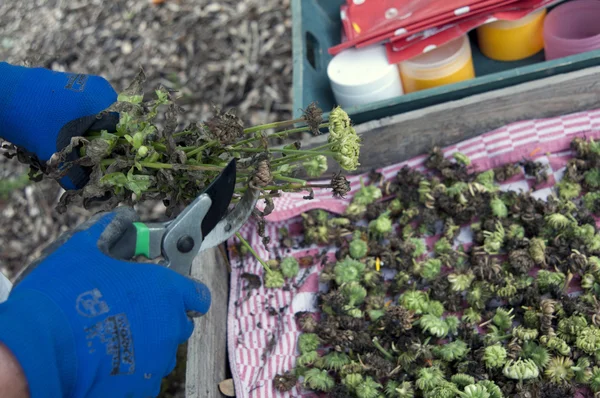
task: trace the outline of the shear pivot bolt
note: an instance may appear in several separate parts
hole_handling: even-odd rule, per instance
[[[195,243],[192,237],[186,235],[180,238],[177,243],[177,249],[182,253],[186,253],[190,252],[193,248]]]

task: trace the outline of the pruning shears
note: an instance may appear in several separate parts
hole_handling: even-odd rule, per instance
[[[109,250],[109,254],[118,259],[128,260],[140,255],[153,259],[163,256],[164,260],[162,264],[187,277],[191,274],[192,262],[198,253],[221,244],[235,234],[251,216],[259,197],[259,190],[247,189],[239,203],[228,213],[228,209],[234,192],[236,180],[236,164],[235,159],[230,162],[216,179],[189,205],[174,219],[166,222],[158,223],[135,222],[128,226],[123,234],[113,244]],[[5,301],[13,285],[10,280],[0,273],[0,302]]]
[[[174,219],[163,223],[147,223],[137,222],[130,225],[120,239],[116,241],[110,249],[110,253],[113,257],[121,259],[130,259],[139,255],[152,259],[162,256],[164,260],[163,265],[185,276],[190,276],[192,263],[198,253],[221,244],[235,234],[249,218],[258,200],[259,192],[253,189],[248,189],[237,205],[228,214],[228,209],[233,196],[236,180],[236,163],[234,158],[226,167],[216,179],[189,205]]]

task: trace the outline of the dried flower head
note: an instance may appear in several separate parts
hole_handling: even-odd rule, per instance
[[[332,177],[331,183],[331,187],[333,192],[333,196],[337,198],[344,198],[350,190],[350,183],[343,174],[340,173],[336,174]]]
[[[320,135],[319,127],[323,122],[323,111],[319,108],[315,102],[312,102],[303,112],[303,118],[308,126],[310,127],[310,130],[313,135]]]
[[[258,161],[256,166],[256,170],[252,178],[251,185],[252,187],[257,188],[264,187],[271,183],[273,179],[271,172],[269,161],[266,159],[262,159]]]
[[[204,123],[206,127],[212,136],[219,140],[220,143],[224,145],[229,145],[233,143],[238,139],[244,135],[244,126],[242,120],[236,116],[233,110],[229,110],[224,113],[218,108],[214,108],[214,115]]]

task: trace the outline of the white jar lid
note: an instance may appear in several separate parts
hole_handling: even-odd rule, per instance
[[[333,92],[341,93],[354,96],[366,94],[379,89],[388,85],[392,82],[398,80],[398,70],[396,65],[388,63],[385,47],[380,44],[358,49],[354,48],[345,50],[336,55],[329,63],[327,71]]]

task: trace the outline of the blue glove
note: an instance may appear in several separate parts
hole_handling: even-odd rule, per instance
[[[0,137],[35,155],[42,161],[47,161],[51,155],[67,146],[73,136],[83,136],[87,130],[115,129],[118,116],[113,114],[103,120],[99,120],[95,117],[117,100],[117,93],[105,79],[99,76],[56,72],[42,68],[29,68],[0,63]],[[72,173],[60,183],[67,189],[79,188],[87,183],[87,174],[80,168],[75,168]]]
[[[157,264],[118,261],[104,254],[137,216],[130,208],[119,208],[114,212],[100,215],[52,245],[44,254],[44,258],[28,268],[22,280],[16,284],[7,301],[0,305],[0,341],[10,349],[21,365],[29,385],[31,398],[52,397],[136,397],[145,398],[157,396],[160,390],[161,379],[172,371],[176,364],[177,347],[189,338],[193,329],[193,321],[187,316],[198,316],[207,312],[210,305],[210,293],[206,286]]]

